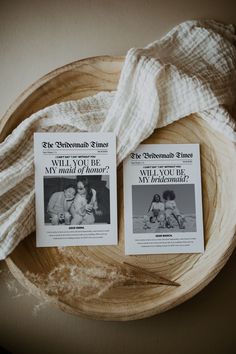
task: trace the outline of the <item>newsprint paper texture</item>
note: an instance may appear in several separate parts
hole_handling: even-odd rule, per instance
[[[127,255],[150,254],[185,253],[200,253],[204,252],[204,246],[202,212],[201,180],[200,167],[199,144],[177,144],[173,145],[151,144],[143,144],[133,153],[131,153],[124,163],[124,196],[125,218],[125,252]]]
[[[36,210],[36,235],[37,247],[60,246],[110,245],[117,244],[117,213],[116,190],[116,139],[114,133],[34,133],[35,172]]]

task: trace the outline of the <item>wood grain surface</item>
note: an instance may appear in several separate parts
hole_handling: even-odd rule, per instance
[[[192,115],[168,126],[157,130],[144,143],[199,143],[201,150],[201,169],[202,173],[205,249],[205,254],[185,254],[124,256],[123,182],[122,177],[122,164],[118,168],[118,200],[119,242],[118,246],[49,248],[35,248],[35,234],[30,235],[19,245],[6,261],[9,268],[15,277],[31,292],[42,299],[52,302],[67,312],[91,318],[107,320],[133,320],[157,314],[173,307],[185,301],[197,293],[209,283],[226,263],[236,244],[235,232],[236,198],[235,184],[236,176],[236,156],[235,145],[216,132],[204,121]],[[96,57],[75,62],[58,69],[40,79],[20,96],[10,108],[0,122],[0,138],[1,142],[22,120],[38,110],[54,103],[85,97],[101,91],[110,91],[116,88],[124,58],[112,57]],[[167,281],[165,283],[148,281],[148,273]]]

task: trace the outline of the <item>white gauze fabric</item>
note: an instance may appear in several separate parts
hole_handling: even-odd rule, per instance
[[[235,102],[236,76],[236,55],[234,26],[230,25],[225,25],[212,21],[189,21],[181,24],[176,27],[160,40],[155,41],[143,49],[132,49],[128,51],[122,70],[117,91],[109,93],[102,92],[94,96],[75,101],[71,101],[50,106],[32,115],[21,123],[0,145],[0,193],[1,197],[0,210],[0,259],[6,258],[13,250],[21,240],[35,230],[33,140],[33,133],[37,131],[64,132],[95,131],[112,131],[116,133],[117,139],[117,164],[121,161],[157,128],[165,126],[192,113],[205,120],[215,129],[219,130],[232,141],[236,142],[235,121],[229,114]]]

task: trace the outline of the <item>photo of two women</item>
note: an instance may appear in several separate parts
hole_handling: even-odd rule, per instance
[[[44,206],[45,224],[54,225],[89,225],[97,223],[103,223],[110,224],[110,201],[109,176],[105,175],[93,175],[85,176],[78,175],[80,176],[44,177]]]

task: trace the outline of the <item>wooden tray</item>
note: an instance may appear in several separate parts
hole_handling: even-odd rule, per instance
[[[216,275],[227,261],[235,246],[236,240],[234,235],[235,231],[236,199],[235,187],[236,173],[236,161],[235,146],[224,138],[221,134],[215,132],[203,120],[190,116],[157,131],[147,139],[145,143],[201,143],[201,157],[203,192],[205,243],[206,249],[204,254],[153,255],[149,256],[124,256],[123,237],[123,203],[122,180],[122,167],[118,167],[119,225],[119,245],[110,247],[72,247],[62,250],[55,248],[35,248],[35,234],[30,235],[19,245],[6,261],[8,266],[15,278],[29,290],[44,299],[49,299],[67,312],[93,318],[107,320],[130,320],[142,318],[160,313],[181,303],[193,296],[208,284]],[[75,62],[52,72],[39,80],[23,93],[13,104],[0,122],[0,137],[1,141],[24,119],[34,112],[42,108],[55,103],[92,95],[100,91],[115,90],[124,58],[112,57],[96,57]],[[64,272],[63,277],[68,276],[68,265],[80,267],[103,265],[116,269],[124,269],[123,261],[135,264],[143,269],[178,282],[180,287],[157,284],[138,284],[129,286],[119,285],[111,288],[97,296],[89,297],[85,295],[62,292],[55,295],[46,290],[44,281],[55,266],[59,265]],[[41,284],[38,279],[31,274],[36,274],[41,278]],[[60,284],[62,272],[57,280]]]

